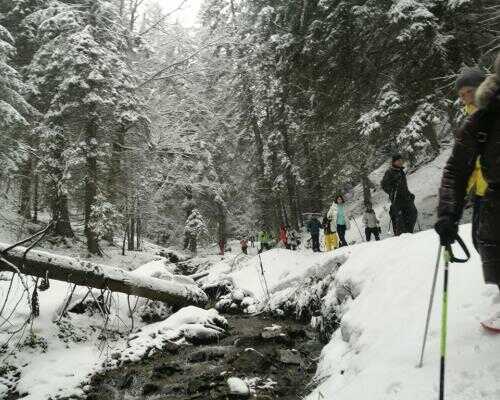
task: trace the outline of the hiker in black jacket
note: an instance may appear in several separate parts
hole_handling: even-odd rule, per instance
[[[413,233],[417,219],[418,213],[414,203],[415,195],[409,191],[406,176],[404,169],[402,156],[398,154],[393,156],[390,168],[387,170],[381,183],[382,188],[389,196],[391,202],[390,215],[393,227],[394,235],[398,236],[403,233]]]

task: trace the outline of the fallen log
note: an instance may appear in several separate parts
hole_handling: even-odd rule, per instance
[[[208,300],[204,291],[191,281],[182,276],[172,275],[171,280],[142,276],[137,276],[118,268],[95,263],[88,261],[31,249],[27,254],[26,259],[22,259],[27,248],[19,246],[3,254],[4,250],[10,247],[8,244],[0,243],[0,271],[17,272],[16,268],[23,274],[44,278],[52,279],[98,289],[108,289],[114,292],[118,292],[164,302],[174,307],[180,307],[191,305],[204,306]]]

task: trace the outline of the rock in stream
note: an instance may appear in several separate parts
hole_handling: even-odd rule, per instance
[[[207,346],[181,346],[176,354],[169,352],[157,353],[146,359],[125,364],[117,368],[94,376],[86,389],[88,400],[143,400],[234,399],[297,399],[309,392],[308,385],[312,379],[316,370],[316,360],[321,350],[322,346],[304,326],[294,322],[274,319],[264,314],[256,316],[227,315],[231,333],[218,343]]]

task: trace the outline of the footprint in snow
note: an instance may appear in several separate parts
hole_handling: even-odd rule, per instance
[[[396,395],[399,394],[402,388],[402,383],[400,382],[394,382],[387,387],[386,392],[388,395],[392,395],[392,394]]]

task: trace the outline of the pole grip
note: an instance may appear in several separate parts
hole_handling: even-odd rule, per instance
[[[464,253],[466,258],[458,258],[454,255],[451,244],[446,246],[446,251],[448,254],[449,260],[447,260],[451,263],[465,263],[469,261],[471,256],[469,250],[465,244],[462,238],[457,234],[456,238],[455,238]]]

